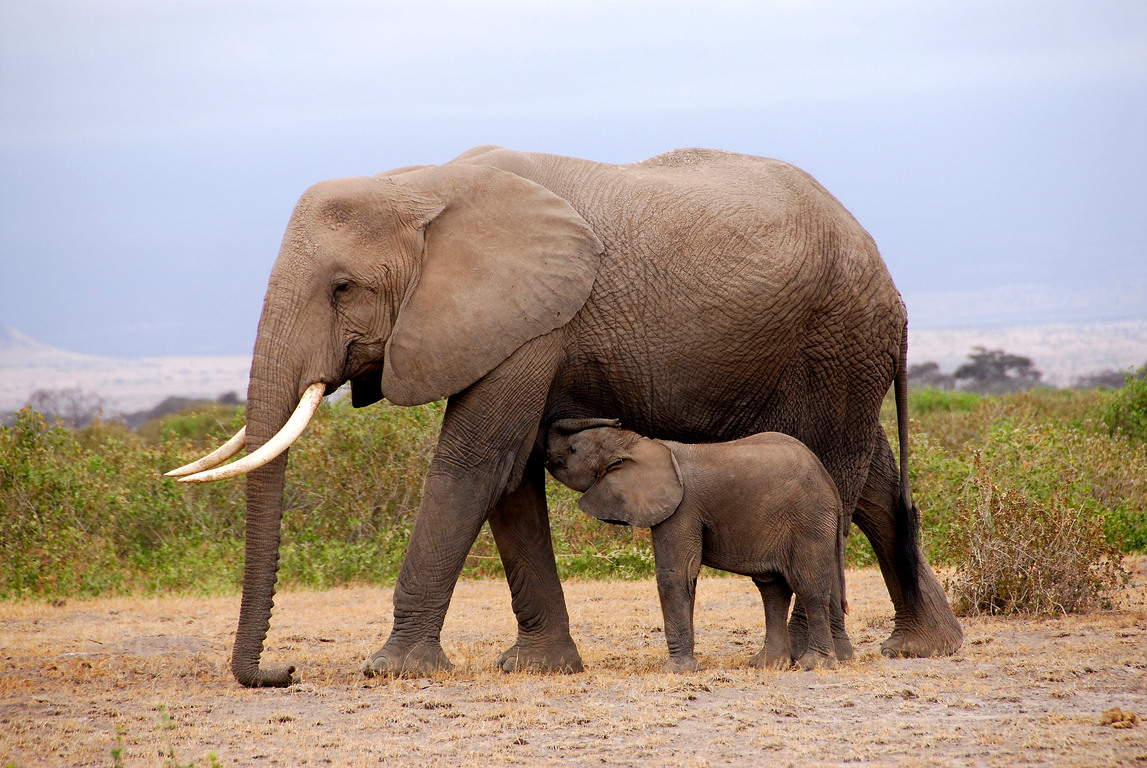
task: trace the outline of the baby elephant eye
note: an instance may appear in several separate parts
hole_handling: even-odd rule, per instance
[[[568,450],[569,454],[574,454],[578,451],[576,451],[576,447],[572,446],[571,445]]]

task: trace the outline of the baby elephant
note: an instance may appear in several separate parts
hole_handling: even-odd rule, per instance
[[[752,577],[763,598],[766,622],[765,647],[750,660],[752,666],[786,667],[792,659],[803,669],[832,665],[853,655],[840,623],[834,645],[830,619],[834,602],[845,612],[841,502],[835,484],[817,457],[798,440],[780,433],[762,433],[727,443],[691,444],[653,440],[621,428],[615,419],[565,419],[551,424],[546,436],[547,466],[553,477],[584,494],[579,503],[582,510],[603,521],[652,528],[657,581],[670,657],[664,668],[671,671],[695,670],[693,620],[696,581],[701,564]],[[786,622],[792,593],[804,604],[808,625],[808,649],[794,660]]]

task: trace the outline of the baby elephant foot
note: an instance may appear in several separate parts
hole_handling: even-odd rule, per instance
[[[791,666],[792,662],[790,655],[787,651],[777,651],[767,648],[765,648],[752,657],[747,664],[752,667],[762,669],[786,669]]]
[[[366,677],[375,677],[424,676],[438,672],[449,671],[454,668],[439,644],[421,642],[409,647],[396,647],[388,642],[384,647],[373,654],[362,664],[361,670]]]
[[[832,669],[837,666],[837,661],[835,657],[830,654],[824,653],[819,653],[810,648],[798,659],[795,660],[796,666],[806,671],[818,668]]]
[[[671,673],[686,673],[695,672],[700,669],[700,665],[692,655],[681,655],[679,656],[670,656],[668,660],[663,664],[661,671]]]
[[[560,673],[579,673],[585,670],[579,653],[572,640],[567,644],[544,646],[524,646],[520,644],[513,645],[499,656],[496,665],[505,672],[526,671],[534,671]]]

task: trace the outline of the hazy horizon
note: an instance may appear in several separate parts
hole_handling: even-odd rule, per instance
[[[540,6],[522,2],[408,4],[352,2],[239,5],[205,2],[174,5],[103,1],[79,5],[54,1],[0,8],[0,322],[67,351],[123,357],[250,354],[266,281],[293,204],[306,187],[322,178],[370,174],[413,163],[439,163],[483,143],[629,163],[681,146],[703,146],[777,157],[809,170],[873,234],[906,301],[915,329],[960,329],[1147,319],[1147,3],[1115,2],[766,3],[570,3]]]
[[[160,356],[128,358],[88,356],[48,346],[0,322],[0,417],[25,405],[36,390],[56,392],[79,389],[86,396],[98,396],[108,414],[146,410],[170,396],[213,399],[232,391],[243,397],[247,387],[251,354],[203,356]],[[1084,376],[1113,370],[1127,372],[1147,363],[1147,320],[1085,325],[1057,325],[1002,329],[927,330],[910,329],[909,365],[935,361],[943,372],[951,374],[964,363],[976,345],[1029,357],[1042,375],[1041,383],[1053,386],[1069,386]]]

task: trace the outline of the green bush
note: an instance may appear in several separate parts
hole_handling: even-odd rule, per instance
[[[239,589],[242,575],[245,485],[240,479],[201,485],[178,484],[161,473],[200,456],[243,424],[242,410],[233,406],[214,406],[168,417],[131,432],[119,425],[97,423],[76,431],[49,425],[33,411],[22,411],[14,425],[0,429],[0,598],[129,593],[225,593]],[[1126,393],[1040,391],[996,397],[923,390],[912,393],[912,488],[922,515],[921,540],[931,563],[958,566],[966,556],[959,539],[970,492],[982,480],[1022,495],[1029,509],[1069,509],[1102,524],[1108,543],[1126,552],[1147,552],[1147,444],[1107,425],[1112,399]],[[285,494],[280,579],[284,584],[320,588],[351,582],[392,584],[405,551],[443,415],[442,403],[404,409],[383,403],[360,410],[338,401],[322,407],[306,433],[291,449]],[[649,531],[603,524],[576,509],[578,494],[550,480],[547,489],[554,549],[562,578],[644,578],[654,574]],[[467,559],[463,577],[501,577],[502,567],[490,531],[484,528]],[[846,552],[851,564],[872,565],[876,560],[864,536],[852,535]],[[890,397],[882,417],[896,450],[894,413]],[[978,470],[971,457],[977,452],[983,459]]]
[[[979,472],[998,488],[1013,488],[1036,505],[1050,505],[1055,495],[1069,507],[1101,521],[1108,542],[1125,552],[1147,552],[1147,446],[1119,434],[1111,435],[1101,419],[1108,393],[1042,390],[981,398],[968,410],[959,412],[936,409],[912,415],[910,477],[914,496],[921,513],[921,539],[931,563],[956,566],[962,557],[953,545],[952,527]],[[894,410],[885,406],[885,427],[896,451]],[[981,470],[973,467],[973,456],[978,452],[982,459]]]
[[[184,463],[185,446],[174,440],[152,446],[119,425],[96,423],[77,431],[47,424],[38,413],[24,409],[12,427],[0,430],[0,571],[0,598],[40,595],[91,595],[120,592],[214,589],[235,583],[220,573],[232,572],[239,560],[232,542],[242,536],[241,486],[218,484],[189,492],[161,476],[163,470]]]
[[[920,389],[910,391],[909,398],[909,413],[916,415],[940,411],[950,413],[956,412],[961,413],[970,411],[982,400],[983,396],[974,392],[944,390],[932,387],[925,387]]]
[[[1111,393],[1110,401],[1102,412],[1102,419],[1112,434],[1119,433],[1139,442],[1147,442],[1147,364],[1136,373],[1128,375],[1122,388]]]
[[[212,406],[163,418],[134,433],[117,424],[96,423],[77,431],[50,425],[35,411],[21,411],[14,425],[0,430],[0,599],[133,593],[225,593],[239,589],[242,577],[245,489],[242,479],[199,485],[179,484],[162,473],[198,457],[243,425],[242,408]],[[304,437],[291,448],[284,497],[280,582],[319,589],[350,582],[392,584],[401,564],[442,420],[442,403],[406,409],[383,404],[358,410],[340,402],[322,406]],[[576,494],[551,481],[551,518],[560,573],[590,578],[631,578],[652,575],[652,552],[647,533],[599,523],[576,509]],[[502,576],[501,563],[487,527],[476,542],[463,576]]]

